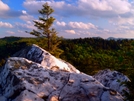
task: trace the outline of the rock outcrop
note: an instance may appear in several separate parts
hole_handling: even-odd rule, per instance
[[[124,85],[124,82],[130,81],[128,77],[119,72],[115,71],[112,71],[108,69],[104,70],[102,70],[93,76],[95,79],[96,79],[106,87],[110,87],[109,88],[114,90],[118,92],[123,96],[124,96],[124,91],[129,92],[128,88]]]
[[[44,66],[45,68],[50,69],[57,69],[67,71],[73,73],[80,73],[80,71],[78,70],[73,66],[71,64],[60,59],[55,58],[55,57],[48,52],[44,50],[38,46],[34,44],[33,45],[21,50],[22,51],[20,51],[13,55],[13,57],[22,57],[32,61],[40,64]]]
[[[14,55],[16,57],[12,57],[8,59],[5,65],[1,68],[0,73],[0,101],[123,101],[123,97],[122,96],[118,91],[118,90],[110,88],[110,86],[105,86],[105,83],[104,85],[101,79],[95,80],[99,77],[97,75],[93,77],[82,73],[70,64],[60,59],[56,58],[46,51],[35,45],[34,45],[22,50]]]

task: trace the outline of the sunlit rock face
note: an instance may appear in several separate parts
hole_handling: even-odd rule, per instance
[[[111,88],[105,86],[93,77],[82,73],[70,64],[60,59],[58,59],[53,56],[49,53],[41,48],[35,45],[33,45],[29,47],[22,50],[14,55],[17,57],[12,57],[8,59],[5,65],[1,68],[0,73],[0,101],[123,101],[123,99],[122,95],[115,90]]]
[[[108,69],[104,70],[102,70],[98,72],[98,73],[93,76],[95,79],[96,79],[106,87],[110,87],[109,88],[114,90],[118,92],[122,95],[124,96],[124,91],[129,92],[128,88],[124,85],[124,82],[129,81],[130,81],[128,77],[117,71],[112,71]]]
[[[73,66],[69,63],[64,61],[65,60],[58,59],[56,58],[48,52],[44,50],[40,47],[34,44],[33,45],[21,50],[22,51],[20,51],[13,55],[13,57],[23,57],[27,59],[40,64],[44,66],[45,68],[50,69],[57,69],[67,71],[73,73],[80,73],[80,71],[78,70]]]

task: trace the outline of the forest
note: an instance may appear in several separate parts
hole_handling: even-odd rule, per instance
[[[108,40],[97,37],[95,38],[90,38],[66,39],[61,38],[61,42],[58,47],[59,47],[60,50],[62,50],[62,54],[59,55],[59,58],[69,62],[82,72],[86,73],[87,74],[92,75],[96,73],[100,70],[107,69],[116,70],[126,75],[130,78],[131,82],[125,82],[125,83],[130,89],[130,94],[127,94],[127,99],[129,99],[129,101],[133,101],[134,97],[134,72],[134,40],[132,39],[123,39],[113,40],[115,39]],[[0,66],[2,67],[6,61],[8,57],[12,56],[14,53],[29,45],[36,44],[45,49],[46,41],[42,42],[42,39],[38,38],[29,38],[15,37],[11,36],[13,37],[9,37],[1,38],[0,41]]]

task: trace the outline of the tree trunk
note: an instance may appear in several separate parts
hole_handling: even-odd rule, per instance
[[[48,38],[48,50],[50,53],[50,37],[49,28],[47,28]],[[48,18],[49,14],[47,14],[47,20],[48,22]]]
[[[48,33],[48,50],[50,53],[50,33]]]

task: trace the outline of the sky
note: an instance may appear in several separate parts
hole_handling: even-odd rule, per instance
[[[77,38],[94,37],[109,38],[107,37],[124,38],[134,38],[134,0],[0,0],[0,38],[7,36],[31,37],[33,36],[24,32],[27,31],[29,32],[36,28],[35,27],[33,22],[34,20],[38,20],[38,17],[41,16],[38,11],[39,10],[41,9],[43,4],[47,2],[54,10],[54,13],[51,15],[56,19],[52,27],[55,28],[58,33],[58,36],[61,36],[65,38]]]

